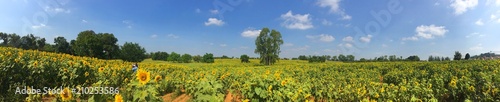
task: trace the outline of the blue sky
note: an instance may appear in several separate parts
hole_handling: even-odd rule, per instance
[[[55,36],[63,36],[69,39],[75,39],[78,33],[85,30],[94,30],[95,32],[112,33],[119,39],[119,44],[126,42],[135,42],[146,48],[148,52],[162,51],[195,54],[213,53],[217,56],[227,55],[237,57],[245,53],[256,58],[254,41],[260,29],[266,27],[280,31],[285,43],[281,48],[281,57],[296,57],[300,55],[325,55],[354,54],[357,60],[362,57],[369,58],[385,55],[396,55],[406,57],[415,54],[426,60],[429,55],[452,57],[455,50],[464,53],[478,54],[491,51],[500,51],[499,43],[500,33],[500,0],[375,0],[348,0],[292,0],[288,1],[278,0],[151,0],[147,1],[131,0],[34,0],[1,0],[0,5],[0,32],[13,33],[24,35],[31,33],[41,37],[47,38],[47,42],[52,43]]]

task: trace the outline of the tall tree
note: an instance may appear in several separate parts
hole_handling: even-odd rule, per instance
[[[466,53],[465,58],[465,60],[468,60],[470,57],[469,53]]]
[[[243,55],[241,55],[240,58],[241,59],[241,63],[249,63],[250,61],[249,60],[249,56],[245,54]]]
[[[260,55],[260,63],[265,65],[269,65],[274,64],[278,59],[279,61],[280,46],[281,45],[284,43],[280,32],[275,30],[274,29],[270,31],[268,28],[263,28],[260,33],[255,42],[256,46],[255,53]]]
[[[60,53],[65,53],[70,54],[71,48],[70,49],[70,44],[68,43],[64,37],[59,36],[59,37],[54,38],[55,48],[55,52]]]
[[[125,42],[125,43],[121,48],[121,59],[125,61],[134,62],[139,62],[143,61],[146,57],[145,52],[146,54],[146,50],[138,44],[136,43],[129,42]]]
[[[461,54],[460,52],[456,51],[454,56],[453,60],[461,60],[462,55]]]

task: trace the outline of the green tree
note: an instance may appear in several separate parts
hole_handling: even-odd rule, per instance
[[[55,46],[55,52],[60,53],[65,53],[70,54],[71,48],[70,49],[70,44],[68,43],[64,37],[59,36],[59,37],[54,38],[54,44],[55,42],[54,48]]]
[[[342,54],[339,54],[338,59],[339,61],[343,61],[344,62],[348,60],[346,56]]]
[[[249,60],[249,56],[245,54],[243,55],[241,55],[240,58],[241,59],[241,63],[249,63],[250,61]]]
[[[128,42],[124,42],[126,43],[122,46],[121,47],[121,58],[123,61],[134,62],[139,62],[143,61],[146,57],[145,52],[146,54],[146,50],[138,44],[136,43]]]
[[[428,61],[434,61],[434,57],[431,55],[430,57],[429,55]]]
[[[461,54],[459,51],[456,51],[454,56],[453,60],[461,60],[462,55]]]
[[[181,57],[182,64],[183,63],[191,63],[192,59],[192,56],[189,54],[183,54]]]
[[[255,53],[260,55],[260,63],[265,65],[269,65],[274,64],[278,59],[279,61],[280,46],[281,45],[284,43],[280,32],[275,30],[274,29],[270,31],[268,28],[263,28],[260,33],[255,42],[256,46]]]
[[[96,34],[94,31],[90,30],[86,30],[79,33],[74,43],[70,44],[72,49],[73,49],[75,55],[83,56],[96,57],[102,59],[111,59],[118,58],[118,55],[120,55],[120,50],[117,44],[118,39],[113,36],[115,35],[108,33],[100,33]]]
[[[170,55],[166,52],[162,52],[158,51],[159,52],[152,53],[151,56],[152,60],[160,60],[167,61],[167,60],[169,56]]]
[[[194,56],[193,57],[193,61],[196,62],[200,62],[202,58],[200,55],[196,55]]]
[[[412,55],[414,56],[410,56],[405,60],[412,61],[420,61],[420,58],[416,55]]]
[[[465,58],[465,60],[469,60],[470,56],[469,53],[466,53]]]
[[[203,57],[201,61],[201,62],[206,63],[214,63],[214,58],[212,53],[205,53],[207,54],[203,55]]]
[[[346,56],[347,60],[348,61],[353,62],[355,60],[355,56],[353,55],[348,55]]]
[[[173,52],[172,52],[168,57],[167,61],[176,62],[181,62],[181,58],[180,60],[181,55],[177,53]]]

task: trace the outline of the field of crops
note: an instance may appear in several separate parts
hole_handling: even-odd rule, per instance
[[[71,56],[66,54],[59,54],[28,50],[23,50],[12,48],[0,47],[0,101],[14,102],[19,101],[122,101],[208,101],[212,102],[231,101],[255,102],[296,101],[323,101],[327,102],[336,101],[398,101],[402,102],[413,101],[500,101],[500,60],[478,61],[420,62],[385,62],[351,63],[332,62],[322,63],[308,63],[304,61],[281,60],[276,65],[268,66],[260,66],[257,60],[242,64],[236,59],[216,60],[214,64],[194,63],[180,64],[148,60],[139,64],[139,70],[134,73],[130,70],[132,63],[124,62],[117,60],[101,60],[93,58]],[[40,94],[16,94],[17,89],[27,86],[30,93],[33,89],[54,88],[61,88],[61,90]],[[86,92],[85,87],[101,87],[104,89],[95,89]],[[75,89],[79,93],[71,92],[70,89]],[[183,100],[177,100],[180,96]]]

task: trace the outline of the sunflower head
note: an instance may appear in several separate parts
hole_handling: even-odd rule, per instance
[[[69,88],[65,88],[65,90],[64,88],[60,94],[60,98],[61,97],[63,101],[67,101],[71,100],[72,96],[71,92]]]
[[[148,82],[150,81],[150,72],[145,71],[143,70],[139,70],[136,75],[138,81],[143,85],[144,85]]]
[[[86,77],[89,76],[89,72],[85,72],[85,75]]]
[[[98,70],[99,72],[103,72],[104,70],[103,66],[102,68],[101,66]]]
[[[115,98],[115,102],[123,102],[123,98],[120,94],[116,94],[114,98]]]
[[[154,78],[155,82],[158,82],[162,80],[162,77],[159,75],[155,76],[155,80]]]

